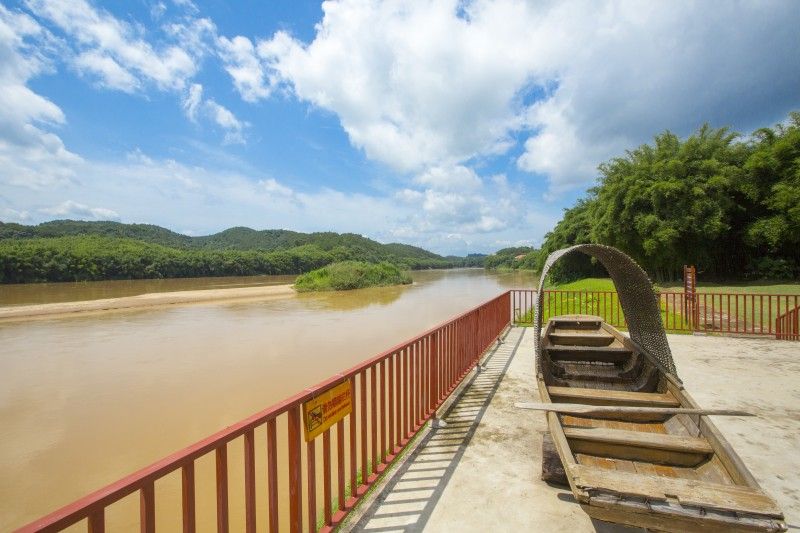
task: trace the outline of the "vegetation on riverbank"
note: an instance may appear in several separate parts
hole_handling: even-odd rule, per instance
[[[411,284],[412,280],[410,275],[393,264],[385,262],[376,264],[354,261],[348,261],[331,264],[299,276],[295,282],[294,288],[300,292],[318,291],[349,290],[370,287]]]
[[[306,234],[282,230],[257,231],[247,228],[232,228],[217,234],[203,237],[188,237],[157,226],[108,222],[55,221],[33,226],[0,223],[0,283],[21,283],[51,281],[83,281],[270,274],[300,274],[340,261],[391,262],[403,270],[472,266],[478,258],[443,257],[420,248],[399,243],[383,244],[355,234],[320,233]]]
[[[724,128],[715,129],[705,125],[684,140],[669,131],[657,135],[652,144],[645,144],[599,166],[599,183],[564,214],[563,218],[545,238],[536,258],[536,269],[540,272],[549,253],[574,244],[597,243],[615,246],[633,257],[653,279],[663,282],[680,279],[683,264],[695,264],[702,280],[739,279],[797,279],[800,275],[800,113],[792,113],[787,121],[772,128],[760,128],[745,138]],[[573,254],[556,264],[551,273],[553,280],[561,281],[606,275],[603,268],[582,254]],[[487,265],[497,260],[499,253],[486,258]]]
[[[525,246],[521,247],[511,247],[502,249],[484,258],[484,267],[488,269],[503,270],[536,270],[538,263],[538,252],[532,247]]]

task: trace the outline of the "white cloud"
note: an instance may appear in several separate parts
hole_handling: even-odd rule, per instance
[[[31,219],[30,213],[25,210],[17,210],[12,208],[6,207],[0,207],[0,220],[8,222],[24,223],[28,223]]]
[[[219,104],[213,99],[203,99],[203,89],[202,85],[195,83],[190,86],[188,91],[183,100],[183,108],[188,118],[194,122],[196,122],[201,112],[226,132],[224,140],[226,144],[245,144],[245,139],[243,134],[244,130],[249,124],[238,119],[230,110]]]
[[[573,38],[551,41],[559,85],[552,97],[535,105],[529,117],[537,132],[525,142],[525,152],[518,161],[520,169],[548,175],[553,193],[584,186],[596,175],[595,165],[650,139],[665,128],[685,135],[707,121],[717,126],[730,125],[747,130],[779,120],[800,103],[796,93],[800,83],[800,56],[796,52],[800,43],[796,29],[800,24],[800,11],[794,1],[768,2],[641,3],[609,2],[578,11],[563,5],[549,13],[546,28],[556,28]]]
[[[75,57],[74,62],[80,72],[90,72],[98,76],[100,85],[107,88],[120,90],[124,92],[131,93],[135,92],[140,86],[139,81],[127,70],[121,67],[118,62],[108,55],[105,55],[97,49],[84,51]]]
[[[202,101],[203,88],[201,84],[194,83],[190,87],[183,101],[183,108],[188,118],[193,122],[197,120],[197,116],[198,110]]]
[[[429,168],[424,172],[415,177],[414,181],[419,184],[440,190],[457,191],[474,190],[482,185],[480,177],[471,169],[461,165],[455,165],[451,166],[438,166]]]
[[[292,189],[281,184],[272,178],[267,178],[269,179],[260,180],[257,182],[267,193],[272,194],[279,196],[290,197],[294,195],[294,191]]]
[[[252,102],[268,97],[271,92],[271,85],[261,64],[261,60],[257,57],[255,48],[250,39],[242,36],[237,36],[232,39],[220,37],[217,42],[220,55],[223,60],[225,69],[231,77],[237,90],[245,101]]]
[[[127,78],[150,82],[162,89],[183,89],[187,81],[198,71],[197,58],[181,46],[169,43],[157,49],[143,38],[141,29],[116,18],[104,10],[95,8],[85,0],[27,0],[26,5],[36,16],[45,18],[55,24],[75,41],[78,52],[74,65],[80,71],[98,76],[104,86],[130,91],[137,86],[129,83],[120,85],[119,80]]]
[[[65,124],[65,118],[61,109],[50,100],[30,90],[26,85],[28,80],[52,68],[46,58],[32,42],[37,41],[47,43],[49,37],[44,29],[28,15],[7,9],[0,4],[0,185],[35,188],[39,189],[74,179],[73,165],[81,160],[77,155],[67,150],[59,137],[43,128]]]
[[[248,124],[236,118],[232,112],[212,99],[210,99],[204,102],[212,120],[225,131],[225,143],[230,144],[244,144],[245,140],[243,134],[243,130]]]
[[[463,254],[474,251],[493,251],[498,238],[517,240],[534,233],[533,238],[549,225],[558,214],[531,221],[518,216],[521,202],[515,191],[497,189],[498,178],[485,178],[480,191],[463,199],[455,193],[430,189],[402,192],[389,191],[380,195],[338,191],[325,187],[303,192],[273,177],[185,164],[175,160],[155,158],[135,149],[122,161],[114,163],[85,160],[72,168],[91,188],[72,182],[35,191],[27,188],[10,189],[4,199],[0,197],[0,219],[34,223],[53,218],[115,219],[130,222],[148,222],[200,235],[212,233],[231,226],[243,225],[259,229],[286,228],[302,231],[330,231],[359,233],[383,242],[400,241],[420,245],[439,252]]]
[[[177,6],[185,9],[191,12],[195,13],[199,12],[199,10],[192,0],[173,0],[173,3]]]
[[[471,169],[460,165],[434,167],[417,176],[413,182],[426,188],[419,190],[405,188],[398,191],[393,196],[399,201],[412,208],[394,234],[399,237],[415,234],[451,234],[465,236],[503,231],[519,225],[520,215],[523,211],[524,191],[517,187],[512,187],[504,175],[496,175],[484,180]]]
[[[55,206],[43,208],[39,210],[45,214],[62,218],[81,219],[106,220],[119,220],[119,214],[112,210],[100,207],[91,207],[71,200],[67,200]]]
[[[202,85],[191,82],[199,69],[202,58],[210,51],[210,43],[216,42],[216,27],[208,18],[196,18],[197,8],[190,2],[175,3],[178,7],[189,13],[178,22],[166,23],[160,27],[166,37],[158,47],[149,41],[143,26],[122,21],[106,11],[95,7],[85,0],[64,1],[60,0],[27,0],[26,5],[36,16],[49,21],[63,31],[70,45],[63,45],[66,58],[79,73],[95,79],[100,87],[131,93],[141,93],[153,86],[160,90],[173,91],[181,95],[183,108],[188,118],[194,122],[202,114],[223,130],[225,144],[245,142],[243,131],[247,124],[237,119],[229,109],[210,98],[202,100]],[[162,19],[167,9],[163,1],[152,5],[151,14],[155,19]],[[31,23],[40,26],[31,18]]]
[[[163,2],[159,1],[151,5],[150,11],[151,17],[155,20],[159,20],[167,12],[167,6]]]
[[[515,97],[533,81],[531,72],[536,56],[528,49],[535,30],[525,25],[531,18],[527,4],[509,1],[464,3],[453,0],[442,2],[361,1],[323,2],[324,19],[318,24],[316,38],[307,45],[282,32],[258,43],[258,52],[268,76],[278,77],[300,99],[336,113],[354,145],[365,150],[367,155],[403,171],[419,171],[430,165],[452,164],[480,154],[500,153],[510,145],[508,132],[518,126],[521,106]],[[469,12],[469,20],[458,16],[460,6]]]
[[[463,165],[477,157],[505,152],[520,139],[525,147],[517,162],[520,169],[547,177],[551,193],[582,187],[594,180],[597,164],[643,142],[667,127],[685,135],[705,121],[747,129],[777,121],[798,104],[800,11],[793,0],[766,2],[699,2],[645,3],[621,0],[530,3],[521,0],[425,1],[420,2],[343,0],[323,2],[324,15],[311,42],[303,42],[283,31],[257,43],[255,56],[246,37],[239,40],[242,60],[232,63],[238,70],[229,69],[237,87],[247,101],[268,97],[278,86],[290,91],[300,100],[335,113],[353,145],[364,150],[367,156],[400,170],[423,174],[431,167]]]

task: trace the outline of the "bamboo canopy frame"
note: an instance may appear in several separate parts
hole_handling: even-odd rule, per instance
[[[676,369],[661,318],[660,304],[651,281],[644,270],[630,257],[616,248],[597,244],[580,244],[552,252],[548,257],[542,271],[538,289],[534,323],[536,366],[537,373],[542,373],[542,359],[548,356],[542,351],[541,344],[542,314],[545,283],[551,267],[559,260],[572,253],[583,253],[598,260],[609,273],[617,291],[620,303],[625,316],[630,337],[642,350],[645,354],[659,363],[668,372],[678,380]]]

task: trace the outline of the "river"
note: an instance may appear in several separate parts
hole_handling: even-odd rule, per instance
[[[19,526],[324,379],[508,289],[534,287],[536,279],[528,273],[490,273],[476,269],[415,272],[412,286],[368,289],[337,293],[311,294],[260,302],[216,303],[0,324],[0,523],[0,532]],[[151,292],[286,283],[286,277],[240,278],[0,286],[0,306],[126,296]]]

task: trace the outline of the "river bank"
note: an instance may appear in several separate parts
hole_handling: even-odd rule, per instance
[[[296,293],[291,284],[262,286],[163,292],[121,297],[69,302],[15,306],[0,309],[0,322],[29,320],[46,317],[51,318],[78,314],[99,313],[131,309],[150,308],[213,302],[268,300],[293,297]]]

